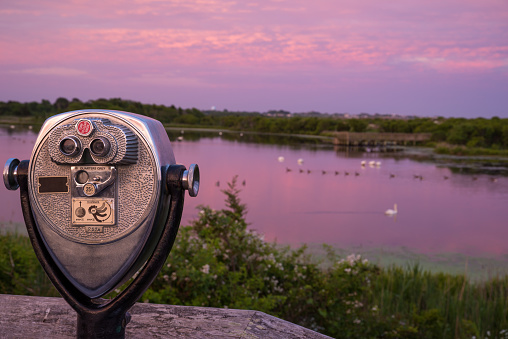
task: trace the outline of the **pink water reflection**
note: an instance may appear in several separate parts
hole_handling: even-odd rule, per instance
[[[379,154],[355,154],[337,153],[332,150],[312,150],[308,148],[252,144],[224,140],[218,136],[194,141],[171,142],[178,162],[184,164],[198,163],[202,174],[200,193],[197,198],[186,197],[182,225],[197,217],[197,205],[208,205],[216,209],[224,208],[224,194],[220,192],[234,176],[238,174],[242,201],[247,204],[250,227],[264,234],[266,240],[292,244],[307,243],[324,243],[348,246],[382,247],[401,246],[423,253],[458,252],[468,254],[508,254],[508,213],[506,208],[508,201],[508,178],[500,178],[494,183],[482,174],[473,182],[471,176],[453,174],[446,168],[441,168],[429,163],[421,163],[406,159],[380,158]],[[28,159],[36,136],[27,132],[8,136],[4,130],[0,135],[2,164],[9,157]],[[0,190],[1,222],[11,221],[22,222],[18,192],[9,192],[2,186]],[[395,219],[385,216],[383,212],[394,204],[398,204],[399,212]],[[361,160],[378,160],[382,162],[380,167],[360,167]],[[285,160],[282,164],[276,159],[283,155]],[[299,158],[305,159],[303,165],[296,163]],[[423,176],[424,180],[414,179],[416,174]]]
[[[199,162],[203,177],[199,198],[186,200],[185,223],[198,214],[192,208],[200,204],[210,205],[214,208],[222,208],[224,196],[219,192],[234,175],[239,175],[239,183],[246,179],[246,186],[242,188],[241,198],[248,206],[248,220],[253,228],[264,234],[267,240],[276,240],[281,243],[326,243],[344,246],[364,246],[369,247],[402,246],[424,253],[446,252],[508,254],[507,228],[508,178],[500,178],[493,184],[486,175],[473,182],[471,176],[452,174],[447,168],[439,168],[432,164],[389,158],[378,159],[378,154],[354,155],[325,150],[292,149],[288,147],[257,145],[226,141],[216,138],[190,142],[173,143],[177,160],[185,164]],[[360,162],[364,159],[368,161],[374,159],[383,162],[379,168],[361,167]],[[385,216],[383,212],[394,204],[398,204],[399,212],[395,219]],[[302,167],[297,164],[298,158],[305,159]],[[277,161],[279,156],[285,156],[284,164]],[[424,180],[414,179],[416,174],[423,176]],[[214,186],[218,180],[221,187]],[[451,179],[445,180],[445,175]]]

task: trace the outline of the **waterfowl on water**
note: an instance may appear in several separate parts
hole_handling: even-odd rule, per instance
[[[385,211],[385,215],[392,216],[398,213],[397,209],[397,205],[395,202],[394,207],[394,209],[389,209]]]

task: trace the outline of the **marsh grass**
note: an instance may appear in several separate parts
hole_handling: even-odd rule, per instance
[[[246,206],[241,204],[235,178],[226,190],[226,208],[218,211],[202,205],[198,218],[191,225],[182,227],[169,257],[160,273],[140,301],[181,305],[258,310],[337,338],[508,338],[508,276],[497,276],[474,282],[467,275],[467,269],[461,274],[435,273],[424,269],[418,264],[382,267],[356,254],[343,255],[330,246],[323,246],[330,265],[323,266],[310,255],[305,246],[295,249],[265,242],[260,236],[248,228],[245,218]],[[4,234],[0,236],[0,293],[51,296],[57,295],[35,257],[28,238],[20,235]],[[120,288],[109,295],[118,294]]]
[[[403,268],[394,266],[383,270],[379,277],[373,283],[372,303],[379,304],[380,314],[387,317],[392,315],[413,314],[421,314],[435,309],[443,323],[440,327],[439,337],[446,338],[465,338],[474,336],[484,338],[490,335],[497,338],[508,337],[508,283],[508,277],[495,277],[483,282],[471,283],[466,275],[454,275],[442,273],[432,273],[422,270],[420,266],[415,265]]]
[[[58,296],[57,292],[47,277],[39,263],[32,248],[29,238],[27,236],[13,233],[0,234],[0,293],[5,294],[27,295],[38,296]]]
[[[451,155],[464,156],[508,156],[508,149],[503,149],[498,147],[494,147],[488,148],[463,145],[452,145],[444,143],[440,143],[435,146],[434,151],[437,154]]]

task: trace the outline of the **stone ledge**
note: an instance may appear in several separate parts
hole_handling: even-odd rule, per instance
[[[302,338],[321,339],[329,337],[258,311],[168,305],[141,303],[137,303],[130,310],[132,318],[126,329],[126,338],[237,338],[241,339],[254,338]],[[0,295],[0,338],[55,338],[76,338],[76,312],[61,298],[39,297],[10,295]]]

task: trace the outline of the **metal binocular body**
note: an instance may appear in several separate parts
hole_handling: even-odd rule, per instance
[[[199,168],[194,164],[188,169],[176,163],[167,133],[161,123],[153,119],[131,113],[105,110],[82,110],[59,114],[48,119],[41,128],[29,162],[9,159],[3,173],[5,185],[10,189],[21,188],[21,201],[28,232],[39,260],[58,290],[78,313],[78,337],[102,337],[93,333],[103,331],[106,326],[123,326],[119,337],[123,336],[128,319],[127,310],[148,287],[164,262],[174,241],[182,213],[184,190],[188,190],[191,196],[196,196],[199,188]],[[137,271],[138,275],[132,284],[114,300],[97,302],[98,298],[110,292],[130,279]],[[90,315],[102,313],[107,319],[116,307],[124,314],[115,318],[110,324]],[[114,336],[116,329],[112,333],[104,332],[104,336]]]

